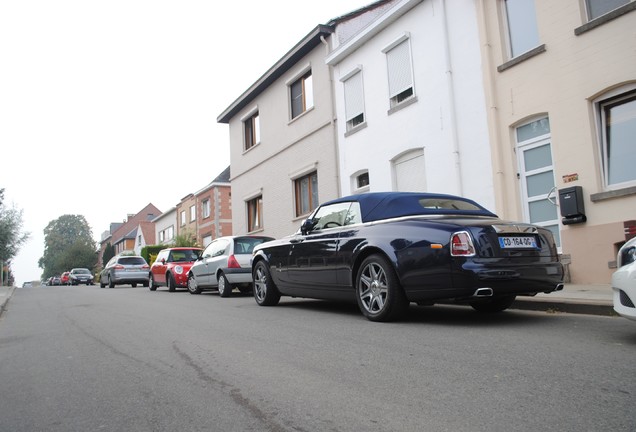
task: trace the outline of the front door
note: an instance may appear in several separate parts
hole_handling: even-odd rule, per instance
[[[550,229],[560,250],[560,234],[557,201],[557,190],[555,184],[551,146],[551,138],[548,118],[543,118],[517,128],[517,151],[524,215],[527,222]]]

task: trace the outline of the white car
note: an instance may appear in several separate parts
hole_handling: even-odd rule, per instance
[[[617,256],[617,269],[612,276],[613,302],[614,309],[619,315],[632,320],[636,320],[636,236],[624,244],[620,249]]]

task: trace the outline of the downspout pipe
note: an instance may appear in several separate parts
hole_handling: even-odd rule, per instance
[[[340,159],[338,139],[338,134],[336,118],[336,110],[335,106],[336,100],[334,78],[334,67],[328,64],[330,81],[331,103],[330,121],[332,129],[335,154],[335,158],[336,170],[335,175],[337,196],[342,197],[342,190],[340,180]],[[325,58],[329,55],[330,51],[329,43],[326,40],[322,34],[319,38],[325,47]]]
[[[453,153],[455,173],[457,185],[457,194],[463,197],[463,179],[461,169],[461,158],[457,126],[456,103],[455,97],[453,73],[452,67],[451,54],[446,8],[446,0],[441,0],[441,14],[445,63],[444,66],[446,78],[447,94],[449,102],[449,109],[451,133],[452,153]]]

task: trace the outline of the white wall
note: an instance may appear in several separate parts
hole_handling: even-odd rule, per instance
[[[342,195],[352,194],[351,175],[368,168],[370,176],[370,191],[396,190],[391,161],[410,150],[423,148],[424,156],[426,190],[432,192],[458,194],[474,199],[490,209],[495,210],[490,151],[481,67],[479,39],[475,6],[472,0],[426,0],[421,2],[405,0],[395,3],[392,9],[378,18],[383,24],[374,23],[381,30],[359,48],[337,62],[334,67],[340,162],[340,178]],[[406,33],[410,35],[416,102],[389,115],[389,104],[386,56],[381,50]],[[345,137],[346,130],[343,85],[339,79],[360,65],[362,69],[367,127]],[[415,5],[396,20],[390,12],[407,4]],[[346,43],[337,49],[345,50]]]

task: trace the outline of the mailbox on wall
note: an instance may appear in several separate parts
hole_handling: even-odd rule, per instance
[[[565,225],[581,223],[586,222],[584,207],[583,195],[581,186],[574,186],[559,190],[559,199],[560,211],[562,218],[562,223]]]

